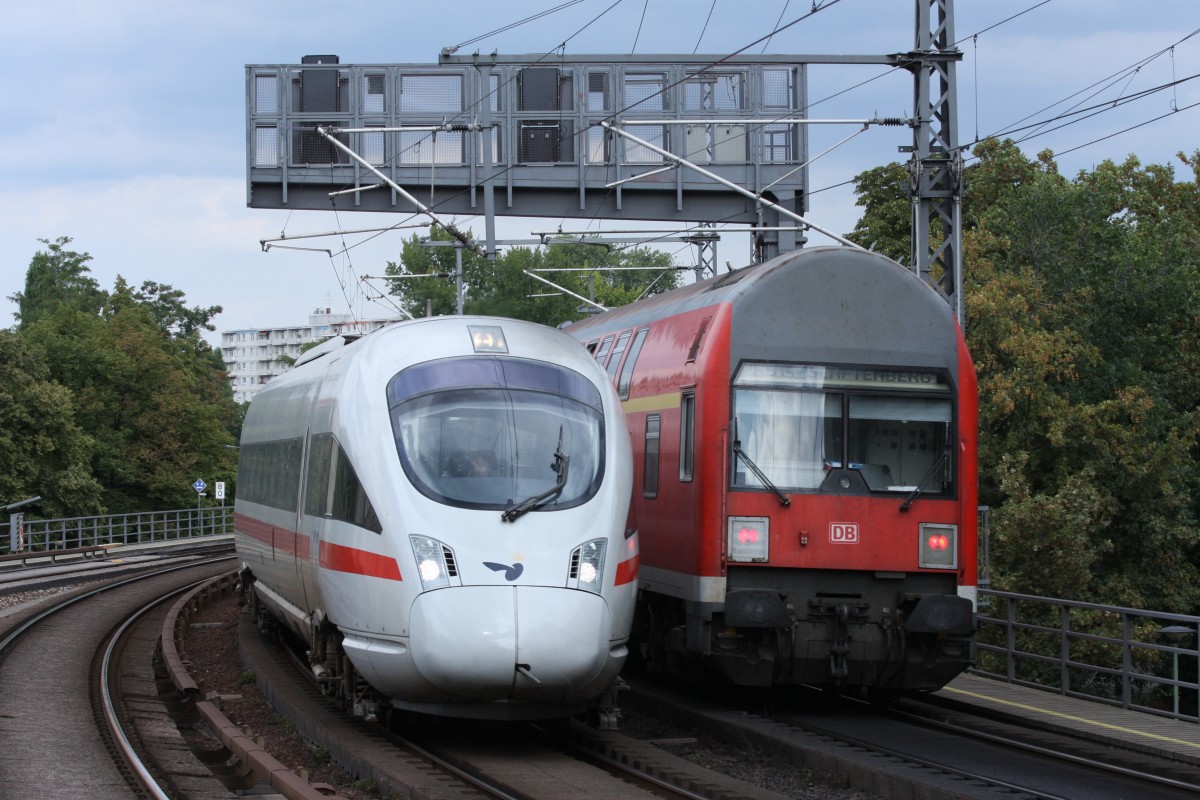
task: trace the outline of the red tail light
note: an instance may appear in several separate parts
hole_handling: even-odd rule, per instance
[[[920,554],[920,567],[938,569],[956,569],[958,560],[957,526],[951,524],[921,523],[919,544]]]

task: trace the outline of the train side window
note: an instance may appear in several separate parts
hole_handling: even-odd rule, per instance
[[[648,328],[641,328],[636,334],[621,369],[617,387],[620,399],[625,400],[629,398],[632,379],[632,372],[641,349],[649,330]]]
[[[331,514],[335,519],[347,522],[377,533],[382,533],[382,527],[361,483],[358,478],[344,450],[339,445],[337,452]]]
[[[595,360],[603,366],[605,364],[605,360],[610,350],[615,335],[610,335],[605,337],[595,355]]]
[[[305,484],[304,513],[311,516],[324,516],[328,511],[328,503],[329,481],[333,440],[332,434],[327,433],[311,436],[309,443],[309,451]]]
[[[302,454],[303,439],[297,438],[244,445],[239,456],[239,479],[239,492],[242,499],[295,513],[299,497],[300,459]]]
[[[693,479],[695,444],[694,436],[695,424],[695,389],[683,392],[681,399],[680,440],[680,453],[679,476],[681,481],[689,482]]]
[[[660,440],[660,414],[651,414],[646,417],[643,494],[647,498],[655,498],[658,493],[658,483]]]
[[[589,354],[594,356],[596,351],[597,345],[599,344],[599,340],[594,340],[587,343],[585,347]]]
[[[626,331],[621,333],[613,348],[606,371],[610,379],[615,379],[622,355],[624,353],[632,331]]]

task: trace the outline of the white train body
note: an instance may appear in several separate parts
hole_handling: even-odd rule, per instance
[[[396,324],[347,345],[335,338],[259,392],[247,412],[242,434],[235,524],[238,554],[258,602],[312,644],[312,659],[319,674],[337,674],[341,650],[364,679],[394,707],[448,716],[519,719],[564,716],[580,712],[614,684],[625,658],[637,587],[638,539],[628,523],[631,482],[630,441],[624,416],[608,377],[573,338],[545,326],[499,318],[443,317]]]

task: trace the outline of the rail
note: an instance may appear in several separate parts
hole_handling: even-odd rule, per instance
[[[1150,611],[981,589],[974,674],[1193,723],[1200,722],[1200,682],[1196,679],[1200,663],[1200,616]]]
[[[39,520],[13,514],[7,526],[9,536],[0,538],[0,554],[35,553],[110,545],[124,545],[176,540],[233,533],[233,507],[220,507],[179,509],[175,510]]]

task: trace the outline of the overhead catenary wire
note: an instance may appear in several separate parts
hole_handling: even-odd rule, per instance
[[[1020,124],[1074,97],[1099,87],[1103,88],[1146,65],[1163,55],[1173,56],[1173,48],[1200,34],[1200,28],[1188,33],[1169,45],[1160,49],[1066,97],[1027,115],[1004,128],[982,135],[977,131],[973,141],[958,144],[959,151],[966,151],[984,139],[1001,137],[1051,124],[1088,111],[1094,112],[1049,129],[1025,135],[1018,142],[1027,141],[1043,134],[1063,129],[1100,113],[1108,112],[1120,107],[1130,100],[1167,90],[1174,92],[1178,85],[1196,76],[1191,76],[1159,85],[1116,101],[1110,100],[1081,111],[1071,110],[1025,126]],[[1052,0],[1042,0],[1020,11],[959,39],[955,43],[956,47],[969,39],[977,42],[977,37],[1047,5]],[[905,67],[899,64],[885,71],[808,104],[806,112],[821,104],[887,76]],[[1056,151],[1059,155],[1071,152],[1154,122],[1167,118],[1171,114],[1164,114],[1147,121],[1099,138],[1087,143]],[[1177,110],[1181,111],[1193,108],[1194,104]],[[823,189],[810,190],[810,196]]]
[[[1181,108],[1173,108],[1168,112],[1157,117],[1142,122],[1099,138],[1065,150],[1056,151],[1056,156],[1060,156],[1122,134],[1153,123],[1187,110],[1200,107],[1200,100]]]
[[[450,53],[459,49],[508,31],[579,4],[587,0],[570,0],[556,6],[534,14],[489,32],[464,41],[446,49]]]
[[[783,7],[775,24],[776,28],[778,26],[787,10],[787,9],[790,4],[790,0],[785,0]],[[769,45],[773,37],[772,33],[763,44],[760,54],[765,53],[766,49]]]
[[[707,30],[708,25],[711,20],[712,16],[717,0],[712,0],[705,22],[697,39],[697,42],[693,50],[693,55],[697,52],[700,44]]]
[[[637,46],[645,19],[646,12],[649,4],[649,0],[644,0],[643,8],[634,41],[630,51],[632,54],[636,52]]]
[[[1027,125],[998,131],[984,138],[1010,137],[1021,132],[1033,129],[1042,129],[1051,123],[1066,120],[1060,125],[1042,130],[1036,130],[1015,140],[1020,143],[1044,134],[1051,133],[1111,111],[1125,105],[1174,88],[1178,85],[1200,78],[1200,72],[1176,81],[1152,87],[1116,101],[1108,101],[1062,113],[1054,117]],[[1163,119],[1195,105],[1182,109],[1174,110],[1147,122]],[[1060,154],[1076,150],[1085,145],[1080,145],[1067,150],[1056,151]],[[1143,125],[1138,124],[1125,130],[1132,130]],[[959,149],[964,149],[980,140],[963,146]],[[1094,141],[1102,141],[1112,136],[1106,136]]]
[[[1177,40],[1173,43],[1121,69],[1109,74],[1104,77],[1056,102],[1042,108],[1010,124],[1007,128],[1012,128],[1039,114],[1043,113],[1077,96],[1094,89],[1097,89],[1085,99],[1090,99],[1127,73],[1134,73],[1161,56],[1173,51],[1177,46],[1200,34],[1200,29],[1196,29]],[[1065,117],[1063,113],[1038,124],[1048,124]],[[1007,135],[1004,129],[985,138]]]

